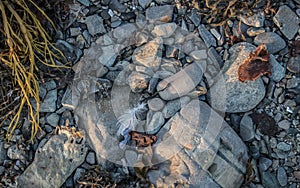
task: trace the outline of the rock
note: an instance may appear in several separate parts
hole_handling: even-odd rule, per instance
[[[109,7],[110,8],[113,10],[117,11],[121,13],[125,12],[126,10],[126,6],[122,4],[117,0],[110,0]]]
[[[137,64],[142,65],[146,67],[150,67],[155,70],[157,70],[159,67],[161,63],[162,49],[162,44],[163,42],[161,38],[157,38],[140,47],[136,49],[135,50],[132,56],[132,59],[135,64]]]
[[[73,37],[75,37],[81,34],[81,30],[80,27],[76,27],[74,28],[70,28],[70,35]]]
[[[264,157],[260,157],[259,160],[259,168],[260,172],[266,171],[272,164],[272,160],[269,159]]]
[[[283,129],[286,130],[290,128],[290,122],[287,120],[283,120],[279,122],[278,121],[278,126]]]
[[[117,55],[115,50],[114,47],[116,46],[112,45],[108,45],[110,46],[105,46],[101,47],[102,51],[103,51],[102,55],[98,58],[98,61],[102,64],[108,67],[111,67],[114,63],[116,59]]]
[[[270,63],[272,67],[271,73],[272,72],[271,78],[276,82],[278,82],[282,79],[283,79],[285,75],[285,70],[286,70],[283,66],[282,67],[273,55],[271,53],[270,58]]]
[[[163,23],[165,24],[156,25],[153,30],[152,33],[153,34],[157,36],[158,37],[160,37],[167,38],[174,34],[175,31],[177,27],[178,26],[174,23]]]
[[[41,101],[40,108],[39,112],[54,112],[56,109],[57,93],[57,89],[55,89],[48,91],[48,92],[43,100]]]
[[[148,7],[152,0],[138,0],[139,5],[143,8],[146,9],[144,8]]]
[[[150,77],[144,74],[137,72],[133,72],[129,75],[128,79],[128,83],[132,91],[136,93],[136,92],[140,92],[148,87],[148,83],[150,79]]]
[[[22,150],[17,147],[17,145],[12,145],[12,146],[8,148],[7,153],[7,155],[10,159],[15,160],[20,160],[24,161],[25,160],[25,156],[26,156],[25,150]]]
[[[2,164],[6,158],[7,154],[7,152],[5,148],[4,149],[4,144],[2,140],[0,140],[0,164]]]
[[[268,51],[273,54],[281,50],[286,47],[286,43],[285,42],[280,36],[275,33],[271,32],[267,32],[260,34],[255,37],[254,39],[254,43],[257,45],[266,44]]]
[[[172,20],[173,12],[174,7],[171,5],[165,5],[161,6],[155,6],[149,7],[146,11],[146,19],[150,21],[151,22],[161,21],[162,22],[170,22]]]
[[[295,14],[295,12],[290,9],[287,5],[282,5],[284,6],[280,6],[276,14],[273,18],[274,23],[279,27],[281,32],[290,40],[292,40],[297,32],[298,32],[299,28],[300,21],[299,17]]]
[[[300,86],[300,78],[297,78],[293,77],[287,81],[286,86],[287,89],[296,88]]]
[[[67,87],[67,88],[64,94],[61,102],[63,106],[63,107],[71,109],[75,109],[78,103],[79,99],[75,94],[73,96],[72,93],[73,92],[70,87]]]
[[[271,188],[280,187],[280,185],[277,179],[276,178],[275,174],[271,173],[267,171],[266,172],[262,172],[261,175],[262,183],[265,188]]]
[[[95,153],[91,151],[91,152],[88,153],[86,157],[86,162],[90,164],[91,165],[97,164],[96,163],[96,157]]]
[[[260,12],[253,15],[254,16],[247,17],[241,16],[240,18],[243,23],[250,26],[257,27],[263,27],[264,25],[265,17],[264,12]]]
[[[58,126],[59,118],[60,118],[59,115],[58,115],[55,113],[51,113],[50,115],[46,117],[47,121],[47,123],[48,123],[53,127],[54,127]]]
[[[284,151],[290,151],[291,150],[291,146],[288,144],[284,142],[279,142],[277,145],[277,149]]]
[[[193,100],[182,108],[180,112],[173,116],[157,134],[159,141],[154,145],[153,162],[160,163],[157,170],[151,169],[147,175],[151,183],[158,187],[170,187],[182,185],[187,185],[191,187],[239,187],[242,183],[244,174],[246,169],[242,161],[246,162],[248,158],[246,147],[240,139],[224,120],[205,103],[198,100]],[[231,161],[231,163],[226,162]]]
[[[288,179],[287,174],[284,168],[282,167],[278,167],[277,172],[277,179],[280,185],[284,187],[285,186],[287,185]]]
[[[84,174],[86,170],[83,168],[77,168],[73,177],[73,181],[76,185],[77,184],[77,180]]]
[[[254,137],[255,133],[253,125],[253,121],[252,120],[248,115],[244,115],[242,119],[241,118],[240,127],[240,135],[243,141],[251,141]]]
[[[85,22],[84,22],[87,26],[89,33],[94,36],[94,35],[99,34],[107,33],[106,32],[106,30],[103,24],[103,19],[99,16],[96,14],[94,14],[94,15],[86,17]]]
[[[84,162],[85,157],[87,152],[87,148],[85,145],[85,141],[81,139],[76,135],[66,128],[59,130],[59,134],[51,137],[46,144],[38,149],[35,155],[34,161],[32,163],[17,180],[18,184],[18,187],[52,187],[60,187],[79,165]],[[81,140],[80,144],[79,144],[78,140]]]
[[[300,73],[300,55],[295,56],[297,57],[290,57],[290,58],[287,64],[287,68],[290,72],[295,73]]]
[[[175,74],[161,81],[157,86],[157,91],[159,91],[159,94],[162,99],[167,100],[172,100],[185,95],[187,94],[195,88],[200,82],[202,78],[203,69],[201,64],[196,62],[187,66],[183,69]]]
[[[154,113],[150,118],[150,115],[148,120],[148,114],[147,117],[147,122],[146,126],[145,131],[147,134],[156,134],[163,125],[165,122],[165,120],[162,113],[160,112],[154,112]]]
[[[0,166],[0,175],[1,177],[4,173],[6,168],[4,166]]]
[[[220,74],[216,77],[216,83],[211,87],[210,96],[211,100],[208,101],[215,109],[232,113],[243,112],[248,111],[252,109],[264,98],[265,94],[265,88],[263,82],[260,77],[254,81],[250,81],[240,82],[237,75],[239,65],[241,65],[249,55],[252,52],[257,48],[249,43],[242,42],[234,45],[229,49],[230,57],[225,63],[222,69]]]
[[[85,6],[89,6],[90,5],[90,1],[88,0],[78,0],[78,2],[79,2]]]
[[[171,117],[185,105],[190,101],[190,98],[186,96],[185,96],[178,99],[177,99],[170,101],[167,103],[162,111],[164,118],[168,119],[169,118]]]
[[[263,28],[255,28],[251,27],[247,29],[247,34],[252,37],[255,36],[256,36],[265,32],[265,29]]]
[[[163,101],[159,98],[155,98],[151,99],[147,101],[149,109],[153,111],[160,111],[164,106],[165,105]]]
[[[212,46],[216,47],[216,40],[213,36],[205,27],[205,25],[201,24],[198,28],[199,34],[205,43],[207,47],[211,47]]]
[[[196,27],[198,27],[201,21],[201,17],[196,9],[192,9],[191,13],[189,14],[188,15],[189,18],[193,23]]]
[[[300,178],[300,171],[294,171],[294,173],[293,173],[295,178],[299,180]]]

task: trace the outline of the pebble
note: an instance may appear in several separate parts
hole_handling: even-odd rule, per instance
[[[148,86],[149,80],[150,82],[150,77],[147,75],[137,72],[133,72],[129,75],[128,79],[128,83],[130,87],[133,92],[141,92],[142,90],[147,88]]]
[[[271,78],[276,82],[278,82],[283,79],[285,75],[286,69],[282,66],[280,64],[276,59],[275,56],[274,57],[271,53],[270,58],[270,63],[272,67],[271,71],[272,73]]]
[[[276,188],[280,187],[280,185],[277,179],[276,178],[275,174],[274,174],[270,172],[266,171],[267,172],[262,172],[261,174],[262,182],[263,186],[267,188]]]
[[[285,186],[286,186],[288,181],[287,174],[284,168],[283,167],[279,167],[277,170],[277,179],[280,185],[284,187]]]
[[[121,13],[125,12],[127,8],[126,7],[126,6],[120,3],[119,0],[110,0],[109,7],[110,8],[113,10],[114,10]]]
[[[103,19],[99,16],[96,14],[94,15],[93,15],[86,17],[85,21],[84,22],[87,26],[89,33],[94,36],[94,35],[98,34],[102,34],[106,32],[106,30],[103,24]]]
[[[10,159],[15,160],[19,159],[20,160],[25,160],[25,151],[18,148],[17,145],[12,145],[14,146],[9,147],[7,151],[7,155]]]
[[[263,28],[259,28],[251,27],[247,29],[247,34],[251,37],[256,36],[265,32],[265,29]]]
[[[285,130],[289,129],[290,127],[290,122],[287,120],[283,120],[279,122],[278,125],[279,127]]]
[[[193,23],[196,27],[198,27],[201,21],[201,19],[200,15],[199,15],[197,10],[196,9],[192,9],[191,13],[189,14],[188,15],[189,18]]]
[[[254,15],[249,17],[245,17],[241,16],[240,18],[244,24],[255,27],[263,27],[265,19],[265,16],[263,12],[259,12],[261,13],[254,14]]]
[[[295,13],[295,12],[290,9],[287,5],[282,5],[284,6],[280,6],[276,14],[273,18],[274,23],[279,27],[281,32],[290,40],[294,38],[295,34],[298,32],[299,28],[300,19],[299,18]]]
[[[244,115],[242,119],[241,118],[240,127],[240,136],[242,137],[243,141],[251,141],[254,137],[255,133],[253,125],[253,121],[252,120],[248,115]]]
[[[173,11],[174,7],[171,5],[165,5],[163,6],[153,6],[147,9],[146,12],[146,19],[150,21],[151,22],[160,21],[164,22],[168,22],[172,20],[173,15]]]
[[[268,170],[268,169],[272,164],[272,160],[268,158],[262,157],[260,157],[259,160],[259,169],[261,172],[264,171]]]
[[[216,40],[212,34],[206,29],[205,25],[201,24],[198,28],[199,34],[205,43],[207,47],[211,47],[212,46],[216,47]]]
[[[159,98],[154,98],[152,99],[147,101],[149,109],[153,111],[161,111],[159,110],[163,109],[164,105],[164,102]]]
[[[47,119],[46,117],[48,123],[52,126],[55,127],[58,125],[59,120],[60,116],[55,113],[51,113],[48,117],[47,115]]]
[[[169,118],[173,116],[178,110],[181,110],[179,109],[190,101],[190,98],[186,96],[184,96],[184,97],[170,101],[167,103],[162,111],[164,118],[168,119]]]
[[[149,3],[150,4],[152,0],[138,0],[139,5],[143,8],[145,9],[148,5],[149,7]]]
[[[87,155],[86,158],[86,162],[91,165],[97,164],[96,163],[96,157],[95,152],[90,151]]]
[[[296,179],[300,180],[300,171],[294,171],[294,173],[293,174]]]
[[[288,80],[287,79],[286,88],[288,89],[295,88],[300,86],[300,78],[296,78],[294,77],[292,78]]]
[[[147,121],[146,130],[145,130],[147,134],[156,134],[163,125],[165,122],[165,120],[163,114],[160,112],[154,112],[152,116],[152,113],[151,112],[147,114]]]
[[[74,184],[77,184],[77,180],[84,174],[86,170],[83,168],[79,168],[81,167],[77,168],[74,174],[73,179]]]
[[[291,150],[291,146],[288,144],[284,142],[279,142],[277,145],[277,149],[284,151],[290,151]]]
[[[260,34],[255,37],[254,39],[254,43],[257,45],[266,44],[268,51],[273,54],[277,52],[278,52],[286,47],[286,43],[285,42],[278,34],[271,32],[267,32]]]
[[[290,58],[287,64],[287,68],[290,72],[295,73],[300,73],[300,55],[295,56],[297,57],[290,57]]]

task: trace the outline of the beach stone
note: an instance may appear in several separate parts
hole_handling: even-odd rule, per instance
[[[154,112],[152,116],[152,117],[147,118],[147,123],[146,128],[145,130],[147,134],[156,134],[161,127],[162,127],[165,122],[165,120],[162,113],[160,112]]]
[[[285,75],[286,69],[282,66],[280,64],[276,59],[275,56],[274,57],[271,53],[270,58],[270,63],[272,67],[271,71],[272,73],[271,78],[276,82],[278,82],[283,79]]]
[[[1,139],[0,142],[0,161],[1,165],[4,161],[5,159],[6,161],[7,151],[4,147],[4,143]]]
[[[252,119],[247,115],[244,115],[242,119],[241,118],[240,127],[240,135],[243,141],[249,141],[253,139],[255,134],[253,123]]]
[[[170,101],[169,100],[162,111],[164,118],[166,118],[167,119],[171,117],[185,105],[189,102],[190,102],[190,98],[187,96],[183,96],[185,97],[181,97],[181,98]]]
[[[114,45],[108,45],[110,46],[105,46],[101,47],[102,51],[103,51],[102,55],[98,58],[98,61],[105,66],[110,67],[113,65],[116,59],[117,55],[114,48]]]
[[[54,113],[51,113],[50,115],[46,117],[48,123],[53,127],[54,127],[58,126],[59,118],[60,118],[58,114]]]
[[[266,32],[261,34],[260,34],[255,37],[254,39],[254,43],[257,45],[266,44],[267,48],[268,51],[273,54],[274,53],[278,52],[286,47],[286,43],[285,42],[278,34],[271,32]]]
[[[291,146],[288,144],[284,142],[279,142],[277,145],[277,149],[284,151],[290,151],[291,150]]]
[[[279,122],[278,121],[278,126],[283,129],[286,130],[290,128],[290,122],[287,120],[283,120]]]
[[[292,40],[297,32],[298,32],[299,28],[300,21],[299,17],[295,14],[295,12],[290,9],[287,5],[282,5],[284,6],[280,6],[276,14],[273,18],[274,23],[279,27],[280,31],[290,40]]]
[[[249,17],[247,17],[241,16],[240,18],[244,24],[255,27],[262,27],[264,26],[265,16],[264,12],[261,12],[257,13]]]
[[[13,145],[9,147],[7,151],[7,155],[10,159],[15,160],[20,160],[24,161],[25,160],[25,156],[26,156],[25,150],[22,150],[17,147],[17,145]]]
[[[290,72],[295,73],[300,73],[300,55],[295,56],[297,57],[290,57],[290,58],[287,64],[287,68]]]
[[[207,47],[211,47],[212,46],[216,47],[216,40],[212,34],[206,29],[205,25],[201,24],[198,28],[199,34],[203,40]]]
[[[280,187],[280,185],[277,179],[275,174],[271,173],[272,172],[264,171],[266,172],[262,172],[261,175],[262,183],[265,188],[271,188]]]
[[[272,160],[264,157],[260,157],[259,160],[259,169],[262,173],[262,171],[266,171],[272,164]]]
[[[137,72],[136,73],[135,71],[131,73],[128,78],[128,83],[130,87],[133,92],[140,92],[148,87],[148,82],[150,81],[150,77],[147,75]]]
[[[164,105],[164,101],[163,101],[159,98],[155,98],[151,99],[147,101],[149,109],[153,111],[159,111],[163,108],[165,104]]]
[[[94,35],[99,34],[107,33],[106,32],[106,30],[103,24],[103,19],[99,16],[96,14],[86,17],[85,21],[84,22],[87,26],[89,33],[94,36]]]
[[[110,7],[111,9],[119,12],[122,13],[126,11],[126,6],[119,2],[119,0],[110,0],[109,3],[110,1],[109,5],[109,9]]]
[[[164,5],[162,6],[155,6],[149,7],[146,11],[146,19],[150,21],[151,22],[161,21],[162,22],[170,22],[172,20],[173,14],[173,9],[174,9],[173,5]]]
[[[156,25],[153,30],[152,33],[153,34],[158,37],[168,38],[169,37],[174,33],[177,27],[178,26],[174,23],[163,23],[165,24]]]
[[[280,185],[284,187],[285,186],[287,185],[288,179],[287,174],[284,168],[283,167],[279,167],[277,170],[277,179]]]
[[[56,109],[57,93],[57,89],[53,89],[53,90],[48,91],[45,97],[42,101],[40,105],[40,109],[39,112],[54,112]]]
[[[96,164],[96,156],[94,152],[90,151],[87,155],[86,158],[86,162],[90,164],[91,165]]]
[[[209,100],[209,102],[215,109],[232,113],[242,112],[246,112],[252,109],[264,98],[265,94],[265,87],[261,78],[254,81],[247,81],[243,82],[239,81],[237,71],[238,73],[238,67],[248,58],[249,54],[257,48],[253,45],[248,43],[243,42],[234,45],[229,49],[230,57],[225,63],[222,69],[220,74],[216,77],[216,83],[211,87],[210,98],[213,98],[213,100]]]
[[[138,0],[139,5],[143,8],[145,9],[151,2],[153,0]]]
[[[114,29],[113,33],[113,37],[117,40],[119,44],[123,42],[121,41],[127,40],[131,38],[133,34],[137,29],[136,25],[131,23],[126,23],[128,24],[120,25],[122,26],[115,28],[117,29]],[[106,38],[108,37],[107,35]]]

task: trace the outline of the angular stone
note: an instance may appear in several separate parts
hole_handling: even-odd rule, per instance
[[[198,28],[199,34],[207,46],[207,47],[211,47],[212,46],[216,47],[216,40],[211,33],[207,30],[203,24],[201,24]]]
[[[51,113],[50,115],[46,117],[47,121],[47,124],[48,122],[51,126],[55,127],[58,126],[59,118],[60,118],[59,115],[58,115],[55,113]]]
[[[98,61],[102,64],[108,67],[112,66],[114,63],[117,56],[116,51],[115,53],[114,45],[109,45],[111,46],[105,46],[101,47],[102,51],[103,51],[102,55],[98,58]]]
[[[0,163],[2,164],[6,158],[7,151],[8,150],[4,149],[4,144],[2,140],[0,140]]]
[[[274,23],[279,27],[281,32],[290,40],[294,38],[295,34],[298,32],[299,28],[300,21],[299,17],[295,14],[295,12],[290,9],[287,5],[282,5],[284,6],[280,6],[276,14],[273,18]]]
[[[91,35],[102,34],[106,32],[106,30],[103,24],[103,19],[99,16],[96,14],[94,14],[94,15],[86,17],[85,22],[84,22],[87,26],[88,30]]]
[[[174,23],[166,23],[164,24],[156,25],[153,30],[152,33],[153,34],[154,34],[158,37],[168,38],[169,37],[174,33],[177,27],[178,26]]]
[[[164,5],[162,6],[155,6],[149,7],[146,11],[146,19],[150,21],[151,22],[161,21],[162,22],[170,22],[172,19],[173,13],[173,9],[174,9],[173,5]]]
[[[12,146],[8,148],[7,153],[7,155],[10,159],[15,160],[19,160],[24,161],[25,159],[26,154],[25,150],[22,150],[17,147],[17,145],[12,145]]]
[[[115,29],[114,29],[113,33],[113,37],[118,40],[118,42],[119,44],[123,42],[121,41],[128,40],[132,37],[134,33],[137,29],[136,25],[134,24],[129,23],[127,24],[121,25],[121,26]]]
[[[138,0],[139,5],[143,8],[145,9],[151,2],[153,0]]]
[[[264,187],[271,188],[280,187],[280,185],[277,179],[276,178],[275,174],[274,174],[270,172],[266,171],[267,172],[263,172],[261,173],[262,183]]]
[[[212,87],[210,91],[210,98],[209,102],[215,109],[232,113],[243,112],[248,111],[252,109],[264,98],[265,94],[265,88],[263,82],[260,77],[254,81],[247,81],[243,82],[239,81],[238,76],[238,68],[248,57],[250,53],[254,51],[257,48],[251,44],[242,42],[234,45],[229,49],[230,57],[225,63],[222,69],[220,74],[216,77],[216,83]]]
[[[273,54],[281,50],[286,47],[286,43],[285,42],[278,34],[271,32],[267,32],[260,34],[255,37],[254,39],[254,43],[257,45],[266,44],[267,48],[268,51]]]
[[[260,172],[265,171],[272,165],[272,160],[264,157],[260,157],[259,160],[259,168]]]
[[[162,111],[164,118],[168,119],[169,118],[176,114],[177,110],[178,111],[185,105],[189,102],[190,102],[190,98],[186,96],[185,96],[178,99],[177,99],[170,101],[167,103]]]
[[[56,109],[57,93],[57,89],[52,90],[48,91],[48,92],[45,97],[44,100],[43,99],[40,105],[40,109],[39,112],[54,112]]]
[[[187,94],[188,93],[194,89],[200,82],[202,78],[203,71],[202,66],[200,63],[196,62],[189,65],[185,67],[185,68],[173,75],[163,80],[158,84],[157,89],[159,92],[160,97],[165,100],[172,100]],[[201,61],[204,63],[205,65],[205,61]]]
[[[150,116],[148,117],[147,115],[147,122],[145,130],[147,134],[156,134],[163,125],[165,122],[165,120],[162,113],[160,112],[154,112],[154,113],[150,118]]]
[[[270,63],[272,67],[271,71],[272,73],[271,77],[275,82],[279,82],[280,80],[284,78],[286,69],[282,66],[279,63],[273,55],[271,53],[270,58]]]
[[[263,27],[265,18],[264,12],[261,12],[257,13],[252,16],[246,18],[246,17],[241,16],[240,18],[244,24],[255,27]]]
[[[150,82],[150,77],[144,74],[137,72],[132,72],[128,78],[128,83],[130,87],[133,92],[141,92],[142,90],[147,88],[148,86],[149,80]]]
[[[146,67],[150,67],[156,70],[159,68],[161,62],[162,48],[162,42],[163,42],[161,38],[157,38],[140,47],[135,50],[132,56],[132,59],[135,64],[139,64],[144,66]]]
[[[300,55],[295,56],[297,57],[290,57],[290,58],[287,64],[287,69],[293,73],[300,73]]]
[[[18,187],[24,188],[29,187],[46,187],[44,188],[60,187],[79,165],[84,162],[85,157],[88,149],[85,144],[85,140],[82,140],[79,145],[79,141],[82,139],[75,134],[66,128],[59,130],[59,134],[51,137],[46,144],[38,149],[35,155],[34,161],[32,163],[17,180],[18,184]]]
[[[120,3],[119,0],[110,0],[109,6],[111,9],[122,13],[126,11],[126,6]]]

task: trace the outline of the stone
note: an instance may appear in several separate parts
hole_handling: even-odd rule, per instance
[[[74,28],[70,28],[70,35],[73,37],[77,36],[81,34],[81,30],[80,27],[76,27]]]
[[[51,113],[50,115],[46,117],[47,121],[47,123],[48,123],[53,127],[59,126],[58,125],[58,124],[60,116],[59,115],[55,113]]]
[[[58,135],[54,135],[48,140],[46,144],[41,147],[37,149],[34,160],[18,178],[17,180],[19,187],[56,187],[60,187],[79,165],[84,162],[85,157],[87,152],[87,147],[85,144],[85,140],[83,140],[67,128],[63,128],[58,131]],[[56,166],[58,168],[52,168]]]
[[[272,73],[271,78],[276,82],[278,82],[284,78],[286,69],[282,66],[279,63],[273,55],[271,53],[270,58],[270,63],[272,67],[271,71]]]
[[[41,101],[40,108],[39,112],[54,112],[56,109],[57,93],[57,89],[53,89],[53,90],[48,91],[44,99],[42,100]]]
[[[193,23],[196,27],[198,27],[201,21],[201,17],[196,9],[192,9],[191,13],[189,14],[188,15],[189,18]]]
[[[198,28],[199,34],[200,36],[203,40],[207,47],[211,47],[212,46],[216,47],[216,40],[210,32],[206,29],[205,25],[201,24]]]
[[[251,44],[242,42],[234,45],[229,49],[230,57],[225,63],[222,69],[220,74],[215,78],[216,82],[211,88],[210,93],[210,98],[209,102],[212,106],[214,108],[222,112],[226,111],[231,113],[246,112],[256,107],[257,104],[264,98],[265,94],[265,87],[261,77],[254,81],[250,81],[240,82],[238,78],[238,68],[248,57],[250,53],[254,51],[257,48]]]
[[[251,27],[247,29],[247,34],[251,37],[256,36],[265,32],[265,29],[263,28],[259,28]]]
[[[7,154],[7,150],[4,148],[4,144],[2,140],[0,140],[0,164],[2,164],[6,159]]]
[[[280,6],[276,14],[273,18],[274,23],[279,27],[280,31],[290,40],[292,40],[299,29],[300,20],[298,16],[296,15],[294,11],[290,9],[287,5],[282,5],[284,6]]]
[[[151,99],[147,101],[149,109],[153,111],[159,111],[165,106],[164,101],[163,101],[159,98],[155,98]]]
[[[300,171],[294,171],[294,173],[293,173],[295,178],[299,180],[300,178]]]
[[[277,179],[280,185],[284,187],[285,186],[287,185],[288,179],[287,174],[284,168],[282,167],[278,167],[277,172]]]
[[[268,51],[272,54],[278,52],[286,47],[286,43],[285,42],[278,34],[271,32],[267,32],[260,34],[255,37],[254,39],[254,43],[257,45],[266,44],[267,48]]]
[[[102,64],[108,67],[111,67],[114,63],[117,56],[116,51],[115,53],[114,45],[109,45],[111,46],[105,46],[101,47],[102,51],[103,51],[102,55],[98,58],[98,61]]]
[[[161,6],[154,6],[147,8],[146,13],[146,19],[150,21],[150,22],[154,22],[158,21],[163,22],[170,22],[172,19],[173,15],[173,11],[174,7],[171,5],[165,5]]]
[[[290,58],[287,64],[287,68],[290,72],[298,74],[296,73],[300,73],[300,55],[295,56],[297,57],[290,57]]]
[[[260,172],[268,170],[268,169],[272,164],[272,160],[264,157],[260,157],[259,160],[259,168]]]
[[[287,81],[286,86],[287,89],[296,88],[300,86],[300,78],[293,77]]]
[[[154,112],[152,116],[149,116],[149,120],[148,118],[148,114],[147,117],[147,122],[146,126],[145,131],[147,134],[156,134],[163,125],[165,122],[165,120],[162,113],[160,112]]]
[[[25,150],[22,150],[17,147],[17,145],[13,145],[9,147],[7,151],[7,155],[10,159],[15,160],[20,160],[24,161],[25,159],[26,154]]]
[[[136,93],[136,92],[140,92],[145,89],[148,88],[148,84],[150,80],[150,77],[147,75],[137,72],[136,73],[135,71],[131,73],[128,78],[128,83],[132,91]]]
[[[120,3],[119,0],[110,0],[109,7],[110,8],[113,10],[117,11],[121,13],[125,12],[127,8],[126,7],[126,6]]]
[[[198,63],[199,62],[194,62],[175,74],[159,82],[157,86],[157,91],[158,91],[161,98],[165,100],[172,100],[185,95],[187,94],[195,88],[200,82],[202,78],[203,71],[202,64]],[[205,65],[205,61],[201,61],[204,63]]]
[[[78,179],[84,174],[86,170],[83,168],[77,168],[74,174],[73,178],[73,182],[76,184]]]
[[[106,32],[106,30],[103,24],[103,19],[99,16],[96,14],[86,17],[85,22],[84,22],[87,26],[89,33],[94,36],[94,35],[99,34],[107,33]]]
[[[284,151],[290,151],[291,150],[291,146],[288,144],[284,142],[279,142],[277,145],[277,149]]]
[[[169,118],[171,117],[185,105],[190,101],[190,98],[186,96],[182,97],[168,102],[167,103],[162,111],[164,118],[168,119]]]
[[[78,2],[79,2],[85,6],[90,6],[91,2],[88,0],[78,0]]]
[[[262,172],[261,175],[262,182],[263,186],[267,188],[271,188],[280,187],[280,185],[277,179],[276,178],[275,174],[271,173],[272,172],[264,171],[266,172]]]
[[[96,156],[94,152],[91,151],[87,154],[86,158],[86,162],[91,165],[97,164],[96,163]]]
[[[286,130],[288,130],[290,127],[290,122],[287,120],[283,120],[279,122],[278,121],[278,126],[283,129]]]
[[[265,17],[264,12],[260,12],[258,13],[257,13],[249,17],[247,17],[241,16],[240,18],[243,23],[249,26],[258,27],[263,27],[264,25]]]
[[[132,59],[135,64],[142,65],[146,67],[149,67],[155,70],[157,70],[159,67],[161,63],[162,49],[162,44],[163,42],[161,38],[157,38],[140,47],[136,49],[135,50],[132,56]]]
[[[205,103],[198,100],[193,100],[183,107],[180,112],[171,118],[157,134],[158,140],[154,146],[153,155],[153,163],[159,163],[157,169],[150,169],[147,175],[149,181],[157,187],[167,187],[184,186],[188,184],[189,187],[240,187],[243,181],[243,175],[246,169],[243,163],[248,159],[246,147],[242,141],[223,119]],[[231,163],[226,162],[231,160]]]
[[[240,135],[243,141],[251,141],[254,137],[255,133],[252,119],[247,115],[244,115],[242,119],[241,118],[240,127]]]
[[[138,0],[139,5],[143,8],[146,9],[144,8],[148,7],[152,0]]]
[[[154,28],[152,32],[155,36],[160,37],[167,38],[174,34],[175,31],[177,27],[176,23],[163,23],[165,24],[161,24],[154,26]]]

